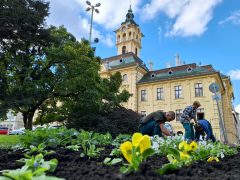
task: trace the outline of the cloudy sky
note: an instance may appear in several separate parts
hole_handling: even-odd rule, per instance
[[[142,45],[141,58],[147,65],[150,60],[154,63],[154,70],[164,68],[168,62],[174,67],[174,59],[176,54],[179,54],[182,61],[186,63],[195,63],[204,65],[208,64],[212,64],[214,68],[231,77],[234,87],[235,99],[233,102],[235,107],[240,111],[240,0],[90,0],[92,4],[101,3],[99,8],[100,14],[94,13],[93,22],[93,38],[98,37],[100,41],[96,46],[96,55],[103,58],[116,55],[115,40],[115,35],[113,31],[117,29],[124,20],[130,4],[130,2],[135,16],[135,21],[139,24],[145,36],[142,41]],[[85,0],[50,0],[50,15],[46,23],[58,26],[63,25],[74,35],[79,39],[89,37],[90,17],[90,12],[84,11],[87,7]]]

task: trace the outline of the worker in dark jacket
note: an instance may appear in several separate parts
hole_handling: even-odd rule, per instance
[[[171,133],[164,127],[164,123],[167,122],[169,122],[175,119],[175,113],[172,111],[167,112],[163,112],[159,110],[160,111],[153,112],[146,116],[141,119],[139,131],[144,135],[147,134],[147,135],[152,136],[157,135],[161,137],[163,136],[162,133],[167,136],[171,136]]]
[[[205,119],[201,119],[203,120],[198,120],[196,125],[194,126],[195,128],[195,140],[198,141],[200,137],[201,134],[202,136],[206,133],[207,136],[205,140],[212,140],[214,143],[216,140],[216,139],[214,135],[213,134],[212,126],[211,125],[209,121]]]

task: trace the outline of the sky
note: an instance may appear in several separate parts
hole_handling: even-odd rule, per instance
[[[149,61],[152,61],[154,70],[165,68],[168,62],[175,67],[175,56],[179,53],[181,61],[187,64],[194,63],[205,65],[211,64],[217,70],[226,75],[230,76],[234,89],[235,98],[232,103],[240,114],[240,17],[240,0],[90,0],[91,4],[102,3],[99,8],[100,14],[94,13],[93,22],[92,38],[99,38],[100,42],[92,45],[96,47],[96,55],[104,58],[117,55],[117,50],[115,46],[115,35],[114,30],[120,27],[121,22],[125,21],[126,14],[131,4],[132,9],[135,17],[134,20],[140,27],[145,37],[142,40],[142,48],[140,58],[148,65]],[[71,33],[79,40],[83,38],[89,39],[89,34],[91,13],[84,10],[88,7],[85,0],[50,0],[50,14],[47,20],[47,25],[51,24],[57,26],[64,25],[70,33]]]

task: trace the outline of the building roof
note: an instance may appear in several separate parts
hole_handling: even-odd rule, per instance
[[[153,82],[164,80],[175,79],[186,77],[189,77],[199,75],[203,75],[212,74],[217,72],[211,65],[201,66],[197,66],[196,63],[192,63],[194,64],[189,64],[173,67],[162,69],[154,71],[150,71],[144,75],[140,81],[139,80],[138,84],[144,83]]]
[[[111,69],[112,70],[126,67],[138,65],[147,71],[148,71],[148,69],[142,60],[138,57],[132,52],[129,52],[127,53],[115,56],[110,57],[108,58],[102,59],[102,63],[106,66],[107,66],[107,69]]]
[[[131,4],[127,14],[126,15],[126,20],[120,24],[123,24],[121,25],[126,24],[133,24],[137,26],[139,26],[134,20],[134,15],[131,8]]]

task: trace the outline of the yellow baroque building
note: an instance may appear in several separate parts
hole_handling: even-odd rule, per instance
[[[116,41],[117,53],[118,55],[103,59],[100,73],[101,77],[109,77],[109,75],[118,72],[122,73],[123,82],[120,90],[127,89],[132,95],[127,103],[121,104],[126,108],[131,109],[143,115],[146,115],[156,110],[173,111],[176,113],[176,119],[171,123],[176,131],[184,131],[182,126],[179,121],[179,117],[186,106],[190,105],[197,99],[202,105],[198,110],[197,115],[197,119],[205,118],[211,122],[216,138],[222,141],[224,140],[223,134],[221,132],[219,122],[220,116],[222,117],[224,125],[223,132],[226,136],[229,143],[237,143],[239,139],[238,132],[238,122],[232,113],[232,101],[234,97],[232,84],[229,77],[222,74],[210,65],[199,66],[195,63],[189,64],[181,64],[178,58],[176,59],[177,63],[176,66],[158,70],[149,70],[140,58],[140,52],[142,47],[141,42],[142,37],[144,37],[139,26],[134,20],[134,16],[130,6],[130,8],[126,16],[126,19],[116,31]],[[216,101],[213,98],[213,94],[209,89],[209,85],[212,83],[216,83],[220,86],[220,90],[218,96],[220,103],[220,115],[219,113]]]

